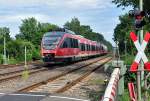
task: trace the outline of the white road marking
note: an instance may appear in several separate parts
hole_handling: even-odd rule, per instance
[[[12,95],[17,96],[15,95],[22,96],[45,96],[47,95],[42,95],[30,94],[6,94],[8,95]]]
[[[5,95],[5,93],[0,93],[0,95]]]
[[[7,93],[9,94],[5,93],[0,93],[0,95],[7,95],[20,96],[47,96],[45,95],[33,94],[11,94]]]
[[[58,96],[49,96],[55,98],[68,99],[79,101],[91,101],[89,100],[80,99],[68,97]]]
[[[11,94],[7,93],[9,94],[5,93],[0,93],[0,95],[6,95],[19,96],[30,96],[39,97],[37,96],[42,97],[46,96],[48,95],[43,95],[29,94]],[[48,96],[54,98],[67,99],[79,101],[89,101],[91,100],[87,100],[75,98],[68,97],[58,96]]]

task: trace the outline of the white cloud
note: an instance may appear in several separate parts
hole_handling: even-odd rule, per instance
[[[65,8],[77,10],[82,9],[88,9],[103,8],[110,7],[112,6],[111,1],[112,0],[3,0],[5,1],[1,0],[0,3],[1,5],[8,6],[26,6],[40,4],[48,5],[51,8]]]
[[[50,17],[46,15],[38,14],[19,14],[17,15],[11,15],[13,16],[8,15],[4,15],[0,16],[0,19],[4,19],[2,20],[0,20],[0,23],[4,23],[5,21],[5,23],[10,22],[10,23],[15,22],[21,21],[21,20],[26,18],[33,17],[37,19],[37,20],[42,22],[46,22],[50,20]]]
[[[106,0],[69,0],[67,3],[70,5],[72,6],[70,7],[79,8],[87,7],[92,8],[104,8],[108,6],[110,6],[110,2],[109,1],[111,0],[107,0],[107,3]]]
[[[0,0],[0,4],[3,5],[12,6],[16,6],[21,5],[19,6],[24,5],[33,4],[38,3],[43,0]]]
[[[12,32],[12,37],[13,35],[19,32],[19,30],[18,26],[20,26],[21,20],[30,17],[35,17],[38,21],[43,22],[49,22],[55,24],[59,25],[57,26],[62,26],[65,22],[71,20],[72,17],[78,17],[82,24],[90,25],[94,31],[101,33],[105,36],[104,37],[112,41],[112,37],[113,29],[118,21],[117,17],[119,13],[117,12],[116,14],[117,9],[113,9],[115,8],[113,4],[110,2],[113,0],[0,0],[0,6],[1,4],[0,11],[0,21],[0,27],[6,25],[4,26],[8,26]]]

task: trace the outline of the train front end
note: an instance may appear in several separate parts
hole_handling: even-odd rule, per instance
[[[59,32],[48,32],[44,34],[42,39],[41,46],[41,52],[42,58],[45,63],[56,63],[54,62],[58,61],[60,60],[56,60],[55,56],[58,48],[58,45],[63,35],[63,33]]]

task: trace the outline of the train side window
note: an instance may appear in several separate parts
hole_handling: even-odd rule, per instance
[[[81,43],[81,51],[83,51],[83,43]]]
[[[98,51],[98,46],[96,46],[96,51]]]
[[[85,47],[83,43],[80,43],[81,47],[81,51],[84,51],[85,49]]]
[[[93,50],[93,44],[92,46],[92,52]]]
[[[69,48],[70,46],[70,39],[68,38],[66,38],[61,46],[61,48]]]
[[[87,52],[87,44],[85,44],[85,49]]]
[[[83,42],[83,51],[87,50],[86,49],[86,46]]]
[[[76,39],[71,38],[71,48],[79,48],[78,40]]]
[[[94,44],[94,51],[96,51],[96,46]]]
[[[77,39],[73,39],[75,40],[75,48],[79,48],[78,41]]]
[[[71,37],[70,40],[70,48],[74,48],[74,41]]]
[[[86,49],[88,52],[88,44],[86,44]]]
[[[82,43],[80,43],[80,49],[82,52]]]
[[[90,51],[90,45],[88,43],[88,51]]]
[[[68,46],[66,41],[64,41],[62,47],[63,48],[67,48]]]
[[[93,51],[92,46],[91,44],[91,51]]]
[[[91,52],[91,45],[89,45],[89,49]]]

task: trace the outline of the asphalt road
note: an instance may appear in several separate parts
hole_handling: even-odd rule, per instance
[[[73,98],[62,96],[51,95],[44,93],[14,93],[10,94],[0,93],[0,101],[88,101],[90,100],[85,100],[77,98]]]

